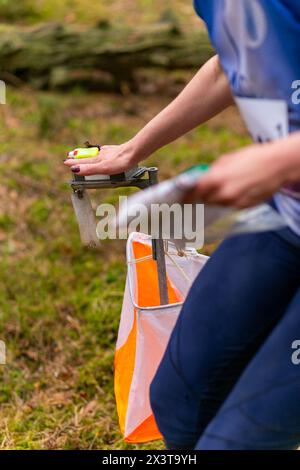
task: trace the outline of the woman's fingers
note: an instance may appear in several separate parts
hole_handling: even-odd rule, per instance
[[[72,172],[81,175],[86,176],[96,174],[102,174],[111,175],[121,173],[127,169],[127,165],[125,161],[118,159],[112,160],[106,159],[102,159],[101,161],[89,163],[84,162],[80,160],[75,161],[70,167]]]
[[[217,178],[208,179],[205,181],[200,180],[193,196],[193,199],[204,203],[217,204],[241,208],[250,207],[270,198],[277,188],[275,184],[264,184],[260,181],[257,181],[255,187],[252,180],[246,182],[243,178],[237,179],[232,179],[224,175],[222,181]]]
[[[99,163],[102,159],[102,157],[98,156],[100,157],[86,158],[82,158],[78,159],[74,158],[68,158],[65,160],[64,161],[64,165],[68,166],[69,167],[79,164],[79,165],[84,164],[95,164]]]
[[[111,145],[109,146],[102,146],[100,154],[98,156],[90,158],[68,158],[64,161],[64,165],[70,168],[74,173],[85,176],[95,174],[117,174],[126,170],[132,166],[128,157],[124,156],[122,152],[122,146]]]
[[[215,169],[210,169],[208,173],[204,176],[200,177],[197,184],[195,188],[190,191],[189,192],[184,199],[184,203],[192,203],[196,201],[200,202],[210,202],[210,199],[213,199],[216,192],[219,190],[221,182],[218,174],[215,176]]]
[[[78,163],[74,163],[71,167],[71,171],[75,174],[79,175],[84,176],[99,174],[109,174],[102,165],[99,164],[97,165],[89,163],[90,164],[82,164]]]
[[[64,165],[69,168],[70,168],[73,173],[84,176],[101,174],[112,175],[121,173],[133,167],[137,164],[133,146],[129,142],[121,145],[107,145],[101,146],[100,154],[92,158],[66,158]]]
[[[198,197],[204,200],[204,198],[208,202],[210,198],[214,196],[215,193],[219,192],[222,188],[224,184],[224,178],[221,172],[212,168],[208,173],[200,178],[196,189]]]

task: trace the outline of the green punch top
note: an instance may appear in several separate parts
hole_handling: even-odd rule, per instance
[[[84,158],[93,158],[98,156],[100,152],[99,148],[97,147],[92,147],[88,148],[78,148],[73,151],[69,152],[68,157],[69,155],[69,158],[79,159]]]

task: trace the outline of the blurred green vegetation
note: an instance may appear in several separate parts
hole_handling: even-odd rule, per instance
[[[64,21],[73,23],[77,22],[89,24],[112,22],[115,23],[120,22],[135,25],[139,22],[146,23],[160,20],[169,19],[176,17],[182,24],[195,25],[199,25],[199,20],[192,14],[193,10],[192,0],[188,1],[184,0],[166,0],[162,2],[158,0],[97,0],[95,3],[87,0],[24,0],[20,1],[4,0],[0,0],[0,21],[6,22],[31,24],[36,22],[47,21]]]
[[[0,173],[0,338],[7,343],[7,366],[0,366],[0,449],[93,449],[163,448],[162,442],[139,446],[124,445],[118,426],[113,391],[113,358],[126,272],[124,242],[104,242],[99,253],[90,252],[82,248],[66,182],[70,177],[62,163],[68,151],[86,141],[105,143],[120,143],[129,138],[171,99],[167,82],[164,89],[145,96],[88,94],[77,88],[68,94],[37,92],[7,88],[7,105],[0,107]],[[101,20],[136,22],[155,21],[173,7],[181,21],[190,25],[199,21],[192,14],[192,2],[181,0],[163,2],[146,0],[102,0],[94,3],[83,0],[26,0],[20,1],[0,0],[0,17],[2,21],[29,23],[40,21],[96,22]],[[197,162],[211,162],[220,154],[246,144],[248,140],[234,110],[230,110],[154,155],[149,163],[159,165],[161,179],[169,177]],[[117,194],[108,191],[94,194],[94,202],[116,201]],[[205,252],[209,254],[213,247],[205,247]]]

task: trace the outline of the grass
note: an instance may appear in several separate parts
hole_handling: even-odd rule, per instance
[[[7,343],[7,366],[0,366],[0,449],[163,449],[162,441],[140,446],[124,444],[118,426],[113,391],[113,359],[126,273],[124,242],[103,242],[101,252],[93,253],[81,248],[67,183],[69,176],[62,164],[68,150],[87,140],[102,143],[120,143],[126,140],[171,99],[166,97],[172,87],[167,83],[155,96],[121,96],[86,93],[78,88],[67,94],[7,89],[7,105],[0,107],[0,171],[2,175],[0,189],[0,338]],[[176,15],[183,27],[198,27],[199,21],[192,13],[192,1],[180,0],[103,0],[96,2],[84,0],[24,0],[20,2],[0,0],[0,21],[30,25],[39,21],[64,21],[70,23],[80,22],[89,25],[105,21],[135,25],[166,19]],[[234,110],[229,111],[152,156],[150,164],[158,165],[162,180],[198,162],[211,162],[222,153],[245,144],[248,140]],[[108,191],[94,194],[94,202],[114,201],[117,195]],[[205,252],[209,254],[213,247],[205,247]]]
[[[113,359],[126,272],[123,242],[105,242],[98,254],[84,250],[81,246],[67,186],[68,175],[62,164],[66,151],[89,138],[92,142],[119,143],[128,138],[167,102],[167,98],[104,95],[78,93],[68,94],[30,93],[8,89],[7,105],[0,107],[0,124],[3,131],[0,137],[1,204],[0,217],[0,338],[6,341],[8,354],[7,366],[0,366],[0,449],[108,449],[163,448],[162,442],[136,446],[124,444],[118,427],[113,392]],[[199,161],[210,162],[221,153],[245,144],[247,140],[234,110],[230,110],[152,157],[151,163],[159,165],[161,177],[166,178]],[[95,194],[95,201],[112,200],[112,192]]]

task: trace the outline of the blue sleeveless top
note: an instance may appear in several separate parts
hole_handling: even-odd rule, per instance
[[[194,5],[197,13],[205,21],[211,41],[217,52],[224,71],[228,78],[234,95],[239,98],[250,98],[272,100],[284,100],[287,106],[288,118],[288,132],[300,131],[300,0],[194,0]],[[300,184],[288,187],[285,191],[276,194],[274,198],[279,211],[285,215],[290,227],[300,236]]]

